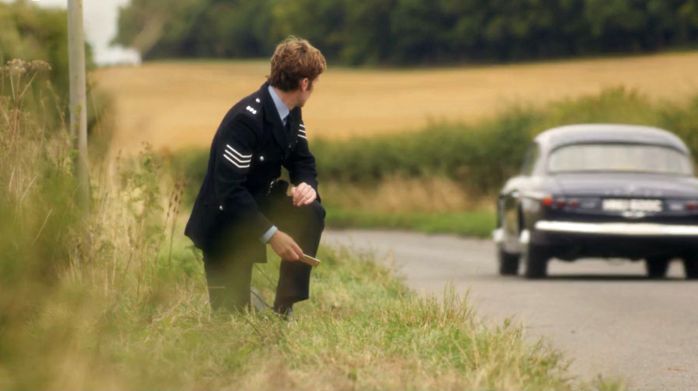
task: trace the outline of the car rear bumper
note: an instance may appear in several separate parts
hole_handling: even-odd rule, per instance
[[[548,248],[552,256],[562,259],[569,260],[588,257],[617,257],[639,259],[651,256],[682,257],[698,252],[698,225],[678,225],[655,223],[643,223],[607,222],[603,223],[581,222],[551,221],[542,220],[536,223],[530,235],[530,243]]]
[[[563,234],[578,234],[585,235],[625,237],[672,237],[685,238],[694,237],[698,238],[698,225],[681,225],[650,223],[600,223],[578,222],[556,221],[548,221],[542,220],[535,223],[535,230],[539,232]]]
[[[546,248],[557,258],[568,260],[586,257],[619,257],[637,259],[657,255],[682,257],[688,254],[698,254],[698,225],[686,225],[651,223],[642,223],[608,222],[602,223],[541,220],[536,223],[533,230],[522,230],[515,243],[506,240],[504,231],[500,228],[493,232],[493,237],[497,245],[512,253],[524,253],[529,244]]]

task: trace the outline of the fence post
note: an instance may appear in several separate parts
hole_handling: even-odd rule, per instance
[[[83,22],[83,0],[68,0],[68,28],[70,103],[70,129],[73,142],[78,154],[77,159],[77,175],[79,190],[79,203],[84,208],[88,208],[90,199],[89,171],[87,149],[87,120],[86,85],[85,44]]]

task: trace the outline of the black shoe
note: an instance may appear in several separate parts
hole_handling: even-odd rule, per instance
[[[291,319],[292,318],[293,308],[293,304],[285,305],[287,304],[275,304],[274,306],[274,310],[282,319],[287,321]]]

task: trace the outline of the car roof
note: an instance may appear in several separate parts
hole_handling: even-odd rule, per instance
[[[687,154],[691,154],[683,141],[671,132],[658,128],[646,126],[618,124],[578,124],[558,127],[547,130],[539,134],[535,139],[543,149],[551,150],[563,145],[589,143],[639,143],[669,146]]]

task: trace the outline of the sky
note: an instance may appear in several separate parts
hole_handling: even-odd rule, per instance
[[[109,41],[116,35],[117,29],[116,25],[118,13],[118,7],[128,4],[130,0],[83,0],[84,24],[85,28],[86,38],[93,47],[97,64],[104,65],[118,63],[140,63],[140,58],[138,53],[132,50],[121,47],[109,47]],[[67,0],[31,0],[36,4],[42,7],[54,7],[67,8]]]

